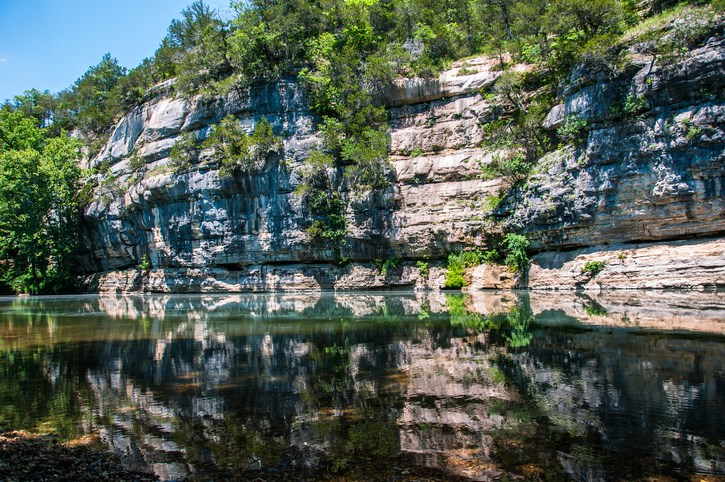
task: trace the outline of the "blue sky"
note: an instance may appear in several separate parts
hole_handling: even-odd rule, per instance
[[[192,0],[0,0],[0,102],[32,88],[55,93],[68,87],[91,66],[99,63],[103,55],[108,52],[123,66],[129,68],[138,65],[143,58],[151,56],[165,35],[169,24]],[[209,0],[205,2],[229,16],[229,0]]]

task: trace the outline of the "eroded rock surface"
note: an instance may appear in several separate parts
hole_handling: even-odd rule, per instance
[[[484,126],[500,112],[490,91],[500,74],[490,59],[471,59],[432,80],[400,80],[387,93],[394,180],[386,190],[364,194],[342,184],[350,230],[342,251],[309,240],[305,230],[312,221],[297,192],[302,162],[321,139],[302,88],[290,78],[217,97],[174,98],[162,95],[134,110],[121,120],[102,152],[90,164],[111,164],[107,172],[99,174],[95,200],[86,210],[85,248],[79,259],[90,290],[176,292],[347,289],[408,285],[439,289],[442,277],[424,281],[414,266],[417,259],[441,265],[450,252],[473,246],[486,246],[494,227],[485,219],[490,199],[508,186],[506,179],[482,180],[481,167],[503,153],[492,148]],[[685,55],[680,61],[661,66],[642,56],[635,57],[633,67],[613,78],[577,69],[543,125],[553,130],[574,114],[587,121],[587,136],[577,147],[565,146],[541,159],[525,186],[508,195],[496,213],[504,230],[526,233],[536,251],[586,249],[581,256],[605,259],[606,269],[593,279],[583,279],[577,255],[542,253],[523,282],[532,287],[690,288],[723,286],[722,234],[725,230],[725,76],[725,41],[717,37]],[[240,178],[219,177],[219,161],[203,151],[197,164],[176,174],[167,155],[182,132],[193,132],[200,140],[209,135],[210,126],[231,113],[248,129],[265,116],[283,138],[284,152],[267,160],[260,173]],[[502,288],[522,285],[504,271],[481,268],[472,275],[473,286]],[[615,264],[609,244],[662,243],[661,247],[629,248],[639,254]],[[635,116],[622,114],[618,107],[629,94],[645,103]],[[400,259],[395,269],[383,276],[377,266],[384,259]],[[708,237],[712,243],[672,244],[672,240]],[[142,272],[137,267],[146,254],[154,269]],[[575,256],[552,269],[550,260]]]

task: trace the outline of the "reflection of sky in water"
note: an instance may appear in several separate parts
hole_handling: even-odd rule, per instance
[[[14,428],[31,428],[45,421],[67,438],[94,430],[133,468],[151,470],[162,478],[252,476],[331,474],[378,478],[427,469],[478,479],[514,472],[526,478],[561,476],[589,479],[629,479],[661,474],[684,478],[694,473],[725,474],[725,301],[719,294],[621,293],[590,295],[539,293],[425,294],[404,292],[395,294],[202,295],[4,299],[0,303],[0,415]]]

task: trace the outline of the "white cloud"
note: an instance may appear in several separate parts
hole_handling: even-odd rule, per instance
[[[7,62],[7,58],[3,57],[0,58],[0,63],[5,63]]]

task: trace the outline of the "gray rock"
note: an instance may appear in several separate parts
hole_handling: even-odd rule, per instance
[[[389,108],[394,183],[379,193],[360,193],[341,182],[349,228],[348,240],[339,253],[329,245],[311,242],[304,230],[312,223],[306,206],[295,192],[303,161],[320,141],[316,117],[308,108],[304,90],[292,78],[233,91],[222,97],[170,98],[168,87],[158,88],[153,99],[122,118],[95,164],[109,158],[114,165],[95,191],[95,200],[86,208],[82,251],[78,260],[91,289],[106,291],[243,291],[375,288],[398,285],[437,289],[442,285],[442,271],[432,267],[430,279],[422,280],[413,265],[416,259],[443,260],[450,252],[469,246],[485,247],[491,235],[505,230],[525,232],[535,250],[551,251],[626,243],[653,243],[663,249],[657,257],[639,256],[636,270],[657,277],[661,286],[700,286],[687,277],[705,276],[706,268],[695,264],[683,270],[668,270],[687,250],[665,249],[675,240],[698,236],[718,239],[725,230],[725,112],[722,40],[714,40],[684,56],[680,62],[661,66],[640,60],[629,70],[611,77],[577,68],[562,91],[562,98],[543,123],[546,129],[556,129],[573,113],[587,120],[590,131],[579,147],[566,146],[541,158],[527,182],[508,197],[496,214],[507,214],[498,228],[485,219],[489,198],[509,187],[505,179],[483,180],[479,168],[503,153],[488,148],[484,124],[502,114],[480,93],[498,78],[494,59],[472,59],[429,81],[412,79],[396,81],[385,100]],[[261,172],[236,179],[219,178],[219,160],[208,149],[188,172],[174,173],[167,154],[182,132],[195,132],[200,140],[206,137],[212,124],[232,113],[250,130],[264,115],[284,141],[284,154],[268,160]],[[571,287],[582,281],[563,282],[581,267],[563,264],[557,275],[538,271],[536,262],[528,279],[529,286]],[[508,287],[524,281],[505,273],[483,268],[471,274],[473,287]],[[612,117],[613,107],[631,92],[645,97],[647,110],[635,117]],[[373,261],[394,257],[402,259],[399,267],[382,280]],[[630,272],[606,285],[652,287]],[[155,268],[145,275],[135,269],[146,254]],[[134,173],[130,168],[131,152],[143,158],[146,164]],[[704,278],[708,286],[721,286],[716,269]],[[345,167],[331,173],[342,181]],[[340,255],[351,263],[339,267]]]

